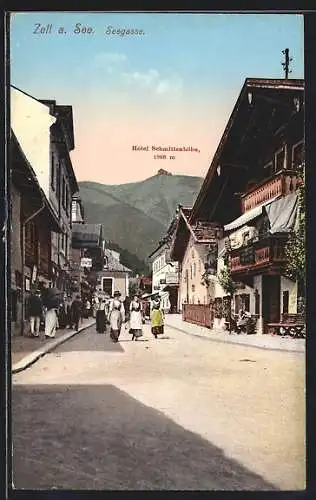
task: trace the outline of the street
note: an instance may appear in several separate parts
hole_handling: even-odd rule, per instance
[[[188,335],[167,326],[163,338],[153,339],[148,323],[144,328],[144,336],[139,342],[132,342],[129,334],[123,328],[119,344],[113,344],[107,335],[97,335],[94,326],[63,344],[29,368],[13,376],[12,402],[13,478],[15,489],[57,489],[152,490],[292,490],[305,488],[305,358],[303,354],[277,351],[214,342]]]

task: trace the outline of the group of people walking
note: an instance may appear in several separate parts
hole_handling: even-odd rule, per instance
[[[78,331],[83,309],[82,302],[79,295],[76,296],[74,300],[67,300],[61,299],[59,295],[55,293],[50,293],[50,289],[44,289],[43,291],[37,290],[30,296],[28,305],[29,309],[30,328],[31,336],[35,337],[39,337],[40,335],[41,324],[44,323],[44,333],[46,338],[54,338],[56,334],[56,329],[60,326],[67,328],[74,328]]]
[[[143,336],[143,332],[144,314],[141,302],[137,294],[131,301],[127,296],[124,302],[121,299],[121,294],[117,290],[111,299],[109,296],[101,298],[97,298],[98,308],[96,312],[96,329],[98,333],[105,333],[109,328],[111,340],[117,344],[123,323],[125,323],[125,327],[132,336],[132,341],[136,341]],[[152,328],[152,333],[155,338],[162,334],[164,329],[163,324],[163,312],[160,307],[160,302],[157,298],[152,305],[153,307],[151,316]]]
[[[84,305],[78,294],[73,301],[69,298],[61,299],[58,294],[52,293],[51,289],[46,289],[42,292],[38,290],[30,295],[29,302],[29,314],[31,335],[39,338],[42,321],[44,324],[45,338],[54,338],[56,334],[56,329],[60,326],[63,328],[73,328],[78,331],[80,322],[85,313],[88,308],[96,319],[96,331],[101,334],[109,330],[111,339],[114,343],[118,343],[123,323],[132,336],[132,341],[137,341],[143,334],[144,313],[142,304],[138,295],[135,295],[131,301],[129,297],[122,301],[120,292],[116,291],[112,297],[108,296],[99,297],[95,296],[89,304],[89,308]],[[160,300],[156,296],[152,303],[151,320],[151,329],[152,333],[155,338],[164,333],[164,314],[160,306]]]

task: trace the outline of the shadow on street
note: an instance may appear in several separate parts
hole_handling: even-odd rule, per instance
[[[12,390],[13,478],[16,489],[48,489],[54,487],[61,489],[144,490],[277,490],[277,488],[224,454],[222,450],[196,434],[186,430],[158,411],[144,405],[112,385],[96,386],[80,385],[68,386],[16,386]]]
[[[119,341],[118,343],[113,343],[108,333],[104,334],[99,334],[90,327],[86,332],[82,332],[68,340],[68,341],[58,346],[53,352],[54,353],[68,352],[75,351],[90,351],[119,352],[123,353],[124,350]]]

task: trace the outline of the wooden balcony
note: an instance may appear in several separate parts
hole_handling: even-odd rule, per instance
[[[182,309],[182,316],[184,321],[202,326],[206,327],[211,328],[212,319],[211,316],[212,316],[211,309],[209,305],[197,304],[183,304]]]
[[[246,193],[241,196],[242,212],[246,212],[263,203],[264,203],[277,196],[283,196],[295,192],[299,184],[300,180],[296,172],[288,170],[286,171],[283,170],[271,177],[254,186]]]
[[[261,269],[282,266],[286,264],[285,249],[286,238],[269,237],[252,244],[232,251],[231,256],[231,263],[230,265],[232,274],[252,274]]]

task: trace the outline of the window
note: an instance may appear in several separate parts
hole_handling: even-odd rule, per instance
[[[61,161],[59,160],[58,166],[56,170],[56,194],[59,201],[61,194]]]
[[[195,278],[196,274],[196,264],[195,261],[193,266],[195,267],[193,267],[194,269],[193,273]]]
[[[285,290],[287,291],[283,291],[283,306],[282,310],[283,314],[288,314],[289,308],[289,291]]]
[[[192,259],[194,259],[194,250],[192,248]]]
[[[55,160],[54,153],[52,153],[51,156],[51,186],[54,191],[55,189],[55,179],[56,175],[55,166]]]
[[[190,275],[191,281],[193,277],[192,274],[192,263],[190,266]]]
[[[274,170],[273,162],[272,161],[264,165],[264,172],[265,172],[264,176],[265,178],[269,177],[273,174]]]
[[[67,259],[68,256],[68,234],[65,234],[65,255]]]
[[[201,270],[201,262],[199,259],[198,264],[198,271],[200,274]]]
[[[65,209],[68,216],[69,214],[69,191],[67,185],[65,188],[66,197],[65,195]]]
[[[250,312],[250,295],[248,294],[241,294],[241,297],[242,303],[244,307],[245,311]]]
[[[113,294],[113,279],[111,278],[107,278],[103,277],[102,280],[102,291],[105,293],[110,295],[111,297]]]
[[[65,191],[66,186],[64,176],[62,179],[62,205],[64,209],[65,207],[65,193],[66,195]]]
[[[281,150],[277,151],[275,155],[275,171],[278,172],[281,170],[283,170],[285,167],[285,145]]]
[[[300,142],[292,146],[292,169],[295,170],[301,165],[302,165],[304,158],[304,145],[303,141]]]

